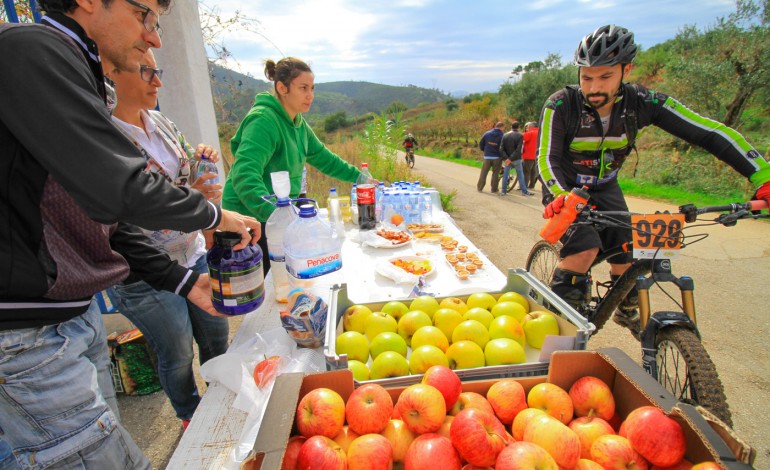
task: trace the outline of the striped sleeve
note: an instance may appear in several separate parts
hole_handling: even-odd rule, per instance
[[[569,190],[564,182],[559,180],[562,176],[560,167],[562,158],[564,154],[564,128],[557,120],[557,115],[556,108],[552,106],[553,101],[549,99],[543,109],[541,117],[537,155],[537,159],[539,172],[547,188],[554,197],[563,194],[567,194]]]

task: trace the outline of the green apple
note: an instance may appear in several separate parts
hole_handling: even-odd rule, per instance
[[[406,358],[398,353],[393,351],[386,351],[377,356],[372,362],[370,369],[370,380],[373,380],[392,377],[397,377],[404,376],[409,374],[409,364]]]
[[[489,366],[499,365],[518,364],[526,362],[526,355],[523,346],[513,339],[505,338],[498,338],[489,341],[484,349],[486,365]]]
[[[440,365],[448,367],[448,360],[443,351],[436,346],[428,345],[424,345],[412,350],[409,360],[410,374],[423,374],[429,367],[436,365]]]
[[[470,295],[466,301],[466,303],[469,309],[472,308],[478,307],[489,310],[495,305],[497,301],[491,294],[487,293],[475,293]]]
[[[494,319],[489,326],[489,333],[490,339],[507,338],[517,341],[524,348],[526,340],[524,331],[521,325],[513,316],[504,315]]]
[[[498,303],[492,308],[491,312],[494,317],[500,317],[498,316],[508,315],[514,317],[520,324],[523,320],[524,316],[528,313],[528,309],[525,309],[520,303],[512,301],[503,301]]]
[[[405,339],[395,332],[383,332],[374,337],[371,341],[369,350],[372,360],[385,351],[393,351],[398,353],[407,358],[408,347]]]
[[[403,303],[399,301],[390,301],[384,305],[381,309],[381,311],[390,315],[398,321],[403,315],[409,311],[409,308]]]
[[[424,326],[418,329],[413,335],[411,341],[411,348],[414,350],[424,345],[430,345],[438,347],[443,352],[445,352],[449,345],[448,339],[441,329],[437,327],[428,325],[430,326]]]
[[[526,316],[522,326],[525,333],[527,342],[529,346],[537,349],[541,349],[547,335],[559,335],[559,328],[557,320],[550,312],[542,311],[533,311]]]
[[[391,315],[381,312],[374,312],[366,318],[365,322],[364,333],[370,341],[379,334],[383,332],[397,332],[397,322]]]
[[[468,306],[466,304],[462,299],[455,297],[450,297],[443,299],[440,303],[440,308],[450,308],[455,310],[461,314],[463,314],[468,310]]]
[[[463,320],[474,320],[478,321],[488,328],[490,324],[494,317],[492,313],[485,308],[477,307],[473,307],[468,310],[463,316]]]
[[[453,332],[452,337],[452,342],[455,343],[459,341],[468,340],[474,342],[483,350],[486,344],[489,340],[489,333],[487,329],[483,324],[476,320],[465,320],[458,325]]]
[[[516,292],[510,291],[502,294],[498,299],[498,303],[506,301],[511,301],[516,302],[522,305],[525,309],[527,313],[530,311],[530,306],[529,302],[525,296]]]
[[[425,312],[432,320],[434,312],[439,309],[439,303],[433,296],[427,295],[423,295],[413,299],[409,306],[409,310],[419,310]]]
[[[345,331],[356,331],[360,333],[364,333],[365,320],[372,312],[372,310],[363,305],[356,304],[346,309],[343,315],[343,326]]]
[[[416,310],[405,313],[398,321],[397,332],[406,340],[407,345],[411,345],[412,336],[420,327],[427,326],[431,326],[432,322],[429,316],[425,312]]]
[[[349,359],[357,360],[363,362],[367,362],[369,358],[369,340],[361,333],[354,331],[349,331],[343,333],[336,338],[336,343],[335,347],[337,354],[347,354]]]
[[[365,381],[369,380],[370,375],[368,366],[364,363],[356,360],[348,360],[348,369],[352,371],[354,379],[357,381]]]
[[[485,358],[483,349],[477,344],[471,341],[463,340],[453,343],[447,350],[446,355],[450,369],[464,369],[482,367],[485,365]]]
[[[441,308],[434,312],[433,321],[433,325],[442,330],[447,339],[451,339],[453,331],[457,325],[463,321],[462,314],[455,310],[450,308]]]

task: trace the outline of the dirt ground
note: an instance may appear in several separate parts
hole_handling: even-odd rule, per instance
[[[690,274],[696,281],[696,303],[703,340],[721,376],[732,412],[737,434],[757,449],[755,468],[770,468],[770,371],[770,354],[766,346],[770,333],[770,323],[767,319],[768,308],[762,294],[767,292],[767,280],[770,276],[770,226],[747,220],[732,228],[702,229],[711,235],[708,239],[685,251],[682,258],[675,263],[675,274]],[[538,239],[537,232],[542,224],[540,197],[524,197],[517,191],[505,198],[489,193],[489,183],[482,194],[476,191],[478,169],[418,156],[414,172],[423,175],[442,192],[458,191],[454,201],[457,208],[451,215],[462,230],[501,270],[524,266],[530,246]],[[124,424],[156,468],[165,468],[182,434],[181,422],[176,418],[164,394],[160,392],[144,397],[119,396],[119,404]],[[610,323],[590,340],[588,348],[619,347],[637,361],[640,357],[639,344],[623,329]],[[630,199],[631,208],[638,211],[671,210],[676,208],[661,203]],[[667,300],[660,295],[653,297],[652,304],[656,310],[674,309],[661,304]],[[238,329],[239,320],[231,321],[231,336]],[[201,391],[205,391],[205,384],[198,381]],[[595,277],[601,278],[602,273],[594,272]]]

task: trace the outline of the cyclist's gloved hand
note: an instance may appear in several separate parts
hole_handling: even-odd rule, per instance
[[[754,199],[760,199],[766,201],[770,206],[770,182],[766,182],[761,186],[756,191]]]
[[[566,195],[563,194],[558,196],[551,202],[545,206],[544,211],[543,218],[548,219],[552,218],[555,214],[559,214],[564,205]]]

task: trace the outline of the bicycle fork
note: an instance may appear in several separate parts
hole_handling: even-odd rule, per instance
[[[652,271],[649,277],[639,276],[636,281],[638,292],[640,320],[642,353],[642,365],[645,370],[657,379],[658,374],[656,359],[657,352],[656,337],[659,331],[669,326],[676,325],[691,329],[700,339],[700,334],[697,328],[696,315],[694,301],[694,280],[688,276],[678,277],[672,274],[670,259],[653,260]],[[669,282],[675,284],[680,289],[683,312],[673,311],[661,311],[651,315],[649,292],[650,287],[657,282]]]

